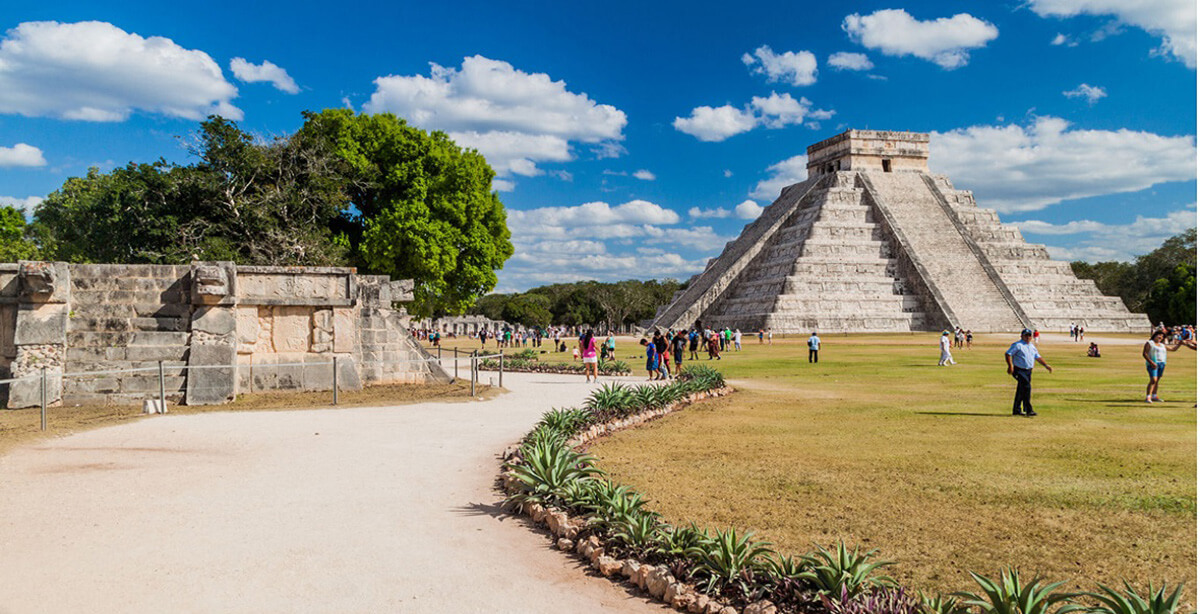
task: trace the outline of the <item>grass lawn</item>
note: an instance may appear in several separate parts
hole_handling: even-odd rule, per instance
[[[809,365],[803,338],[779,339],[769,346],[748,338],[741,353],[729,352],[721,362],[699,361],[719,368],[739,392],[602,440],[590,450],[614,478],[647,494],[653,507],[673,523],[751,529],[781,552],[797,554],[838,541],[879,549],[882,557],[896,562],[890,574],[912,588],[947,591],[976,588],[966,570],[994,577],[1003,565],[1069,582],[1066,588],[1093,590],[1095,581],[1117,586],[1123,577],[1139,584],[1188,581],[1187,602],[1196,603],[1196,354],[1185,348],[1170,354],[1160,393],[1166,403],[1147,405],[1140,336],[1096,336],[1104,357],[1086,358],[1086,343],[1071,343],[1064,334],[1042,340],[1041,351],[1055,371],[1036,370],[1033,378],[1035,419],[1010,416],[1014,382],[1004,371],[1003,351],[1015,336],[977,336],[973,350],[955,350],[956,366],[938,368],[938,334],[924,334],[826,336],[818,365]]]

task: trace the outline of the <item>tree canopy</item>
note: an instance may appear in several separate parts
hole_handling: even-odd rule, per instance
[[[1167,239],[1158,249],[1136,258],[1134,262],[1101,262],[1093,264],[1079,261],[1070,264],[1078,277],[1094,280],[1103,294],[1119,296],[1131,311],[1147,314],[1152,321],[1173,324],[1196,323],[1196,291],[1195,280],[1197,263],[1196,244],[1196,228]]]
[[[503,205],[490,187],[494,172],[478,152],[460,148],[442,132],[427,133],[390,114],[357,115],[346,108],[306,114],[303,126],[293,134],[265,141],[241,130],[235,122],[213,116],[201,124],[190,150],[196,160],[192,164],[132,163],[104,174],[94,167],[83,177],[70,178],[35,209],[32,225],[0,216],[0,251],[14,258],[39,252],[42,258],[72,262],[181,263],[194,259],[235,261],[243,264],[355,266],[363,272],[415,280],[414,301],[408,308],[417,315],[460,313],[496,284],[496,272],[513,253]]]

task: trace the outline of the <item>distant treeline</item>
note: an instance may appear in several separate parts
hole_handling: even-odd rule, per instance
[[[1071,267],[1077,276],[1095,281],[1100,291],[1107,295],[1119,296],[1132,312],[1146,313],[1154,324],[1161,322],[1171,325],[1196,323],[1196,271],[1197,267],[1196,228],[1167,239],[1161,247],[1130,262],[1102,262],[1091,264],[1080,261],[1072,262]]]
[[[539,328],[551,325],[600,325],[610,330],[622,325],[633,324],[652,318],[659,306],[667,303],[682,286],[678,281],[667,279],[644,281],[631,280],[609,283],[589,281],[541,286],[522,293],[506,294],[492,294],[481,297],[469,311],[492,319]]]

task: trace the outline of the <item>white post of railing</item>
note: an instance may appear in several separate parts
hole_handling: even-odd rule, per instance
[[[339,403],[338,392],[338,357],[334,356],[333,361],[333,404],[336,405]]]
[[[504,354],[501,350],[499,357],[499,364],[498,387],[503,388],[504,362]]]
[[[476,379],[477,367],[475,354],[477,353],[473,351],[471,359],[471,366],[470,389],[470,394],[473,398],[476,393]]]

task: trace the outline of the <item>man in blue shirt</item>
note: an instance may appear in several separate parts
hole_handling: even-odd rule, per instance
[[[1005,354],[1005,358],[1007,365],[1007,371],[1017,382],[1017,386],[1012,409],[1013,416],[1022,416],[1022,407],[1026,416],[1037,416],[1031,405],[1031,379],[1034,363],[1039,363],[1052,373],[1052,369],[1041,357],[1036,346],[1032,343],[1033,331],[1025,328],[1021,334],[1021,340],[1012,344]]]
[[[819,360],[819,350],[821,341],[816,332],[814,331],[808,341],[809,355],[808,359],[809,363],[817,363]]]

